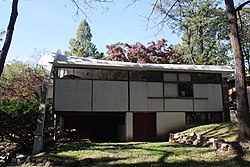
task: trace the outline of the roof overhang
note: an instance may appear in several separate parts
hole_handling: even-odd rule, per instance
[[[233,68],[230,66],[226,66],[204,65],[197,65],[175,64],[142,64],[127,62],[110,61],[91,59],[79,57],[71,56],[66,56],[58,54],[55,59],[53,63],[53,67],[60,68],[83,68],[102,69],[106,69],[125,70],[154,71],[185,72],[193,72],[214,73],[230,73],[234,72]]]

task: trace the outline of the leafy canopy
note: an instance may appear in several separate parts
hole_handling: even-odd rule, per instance
[[[37,68],[31,67],[28,65],[18,61],[15,61],[11,63],[13,64],[7,64],[5,67],[4,72],[0,78],[0,101],[10,102],[13,101],[18,101],[33,100],[38,101],[40,97],[39,96],[39,86],[41,86],[42,85],[45,72]]]
[[[155,42],[153,41],[148,43],[148,46],[144,46],[144,45],[138,42],[136,44],[132,44],[132,45],[125,43],[126,44],[119,43],[105,46],[108,50],[108,55],[106,59],[108,60],[115,61],[131,62],[142,63],[152,63],[165,64],[169,63],[174,64],[186,64],[190,61],[188,59],[183,57],[181,52],[174,50],[173,49],[172,45],[168,46],[167,43],[166,39],[162,39]]]
[[[158,2],[156,6],[155,12],[158,13],[161,19],[161,26],[167,25],[171,28],[173,32],[182,35],[182,43],[174,47],[177,49],[183,51],[185,57],[188,57],[193,64],[207,64],[222,65],[227,64],[230,58],[228,55],[230,52],[230,46],[228,36],[228,24],[225,10],[220,7],[221,1],[217,0],[182,0],[178,1],[172,0],[163,0]]]

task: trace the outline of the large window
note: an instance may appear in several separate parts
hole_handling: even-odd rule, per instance
[[[128,73],[127,71],[109,70],[104,70],[100,69],[100,70],[95,69],[94,71],[93,69],[93,79],[100,80],[112,80],[117,81],[119,80],[124,81],[128,80]]]
[[[186,112],[186,124],[191,125],[205,124],[212,123],[218,123],[222,121],[222,113],[220,112]]]
[[[162,82],[163,80],[163,72],[159,72],[145,71],[130,71],[130,80],[133,81],[143,81],[158,82]]]
[[[192,77],[192,81],[196,83],[221,83],[221,75],[219,74],[207,74],[195,73],[190,77]]]

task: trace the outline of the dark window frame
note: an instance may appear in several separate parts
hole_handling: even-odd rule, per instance
[[[212,123],[219,123],[223,121],[223,113],[221,112],[185,112],[186,124],[187,125],[200,125]]]
[[[129,71],[129,81],[138,81],[155,82],[163,82],[164,78],[164,72],[162,71]]]

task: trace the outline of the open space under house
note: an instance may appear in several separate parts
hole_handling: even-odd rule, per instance
[[[42,57],[39,64],[48,69],[52,67],[51,76],[53,83],[49,88],[47,95],[48,101],[51,100],[54,113],[60,117],[60,125],[64,129],[76,129],[76,133],[82,138],[87,138],[91,140],[139,141],[165,140],[168,133],[199,124],[221,122],[225,120],[225,116],[228,112],[227,83],[227,76],[234,71],[231,67],[227,66],[191,65],[167,64],[141,64],[125,62],[119,62],[99,60],[77,57],[68,57],[64,56],[59,52]],[[51,61],[52,65],[47,63]]]

